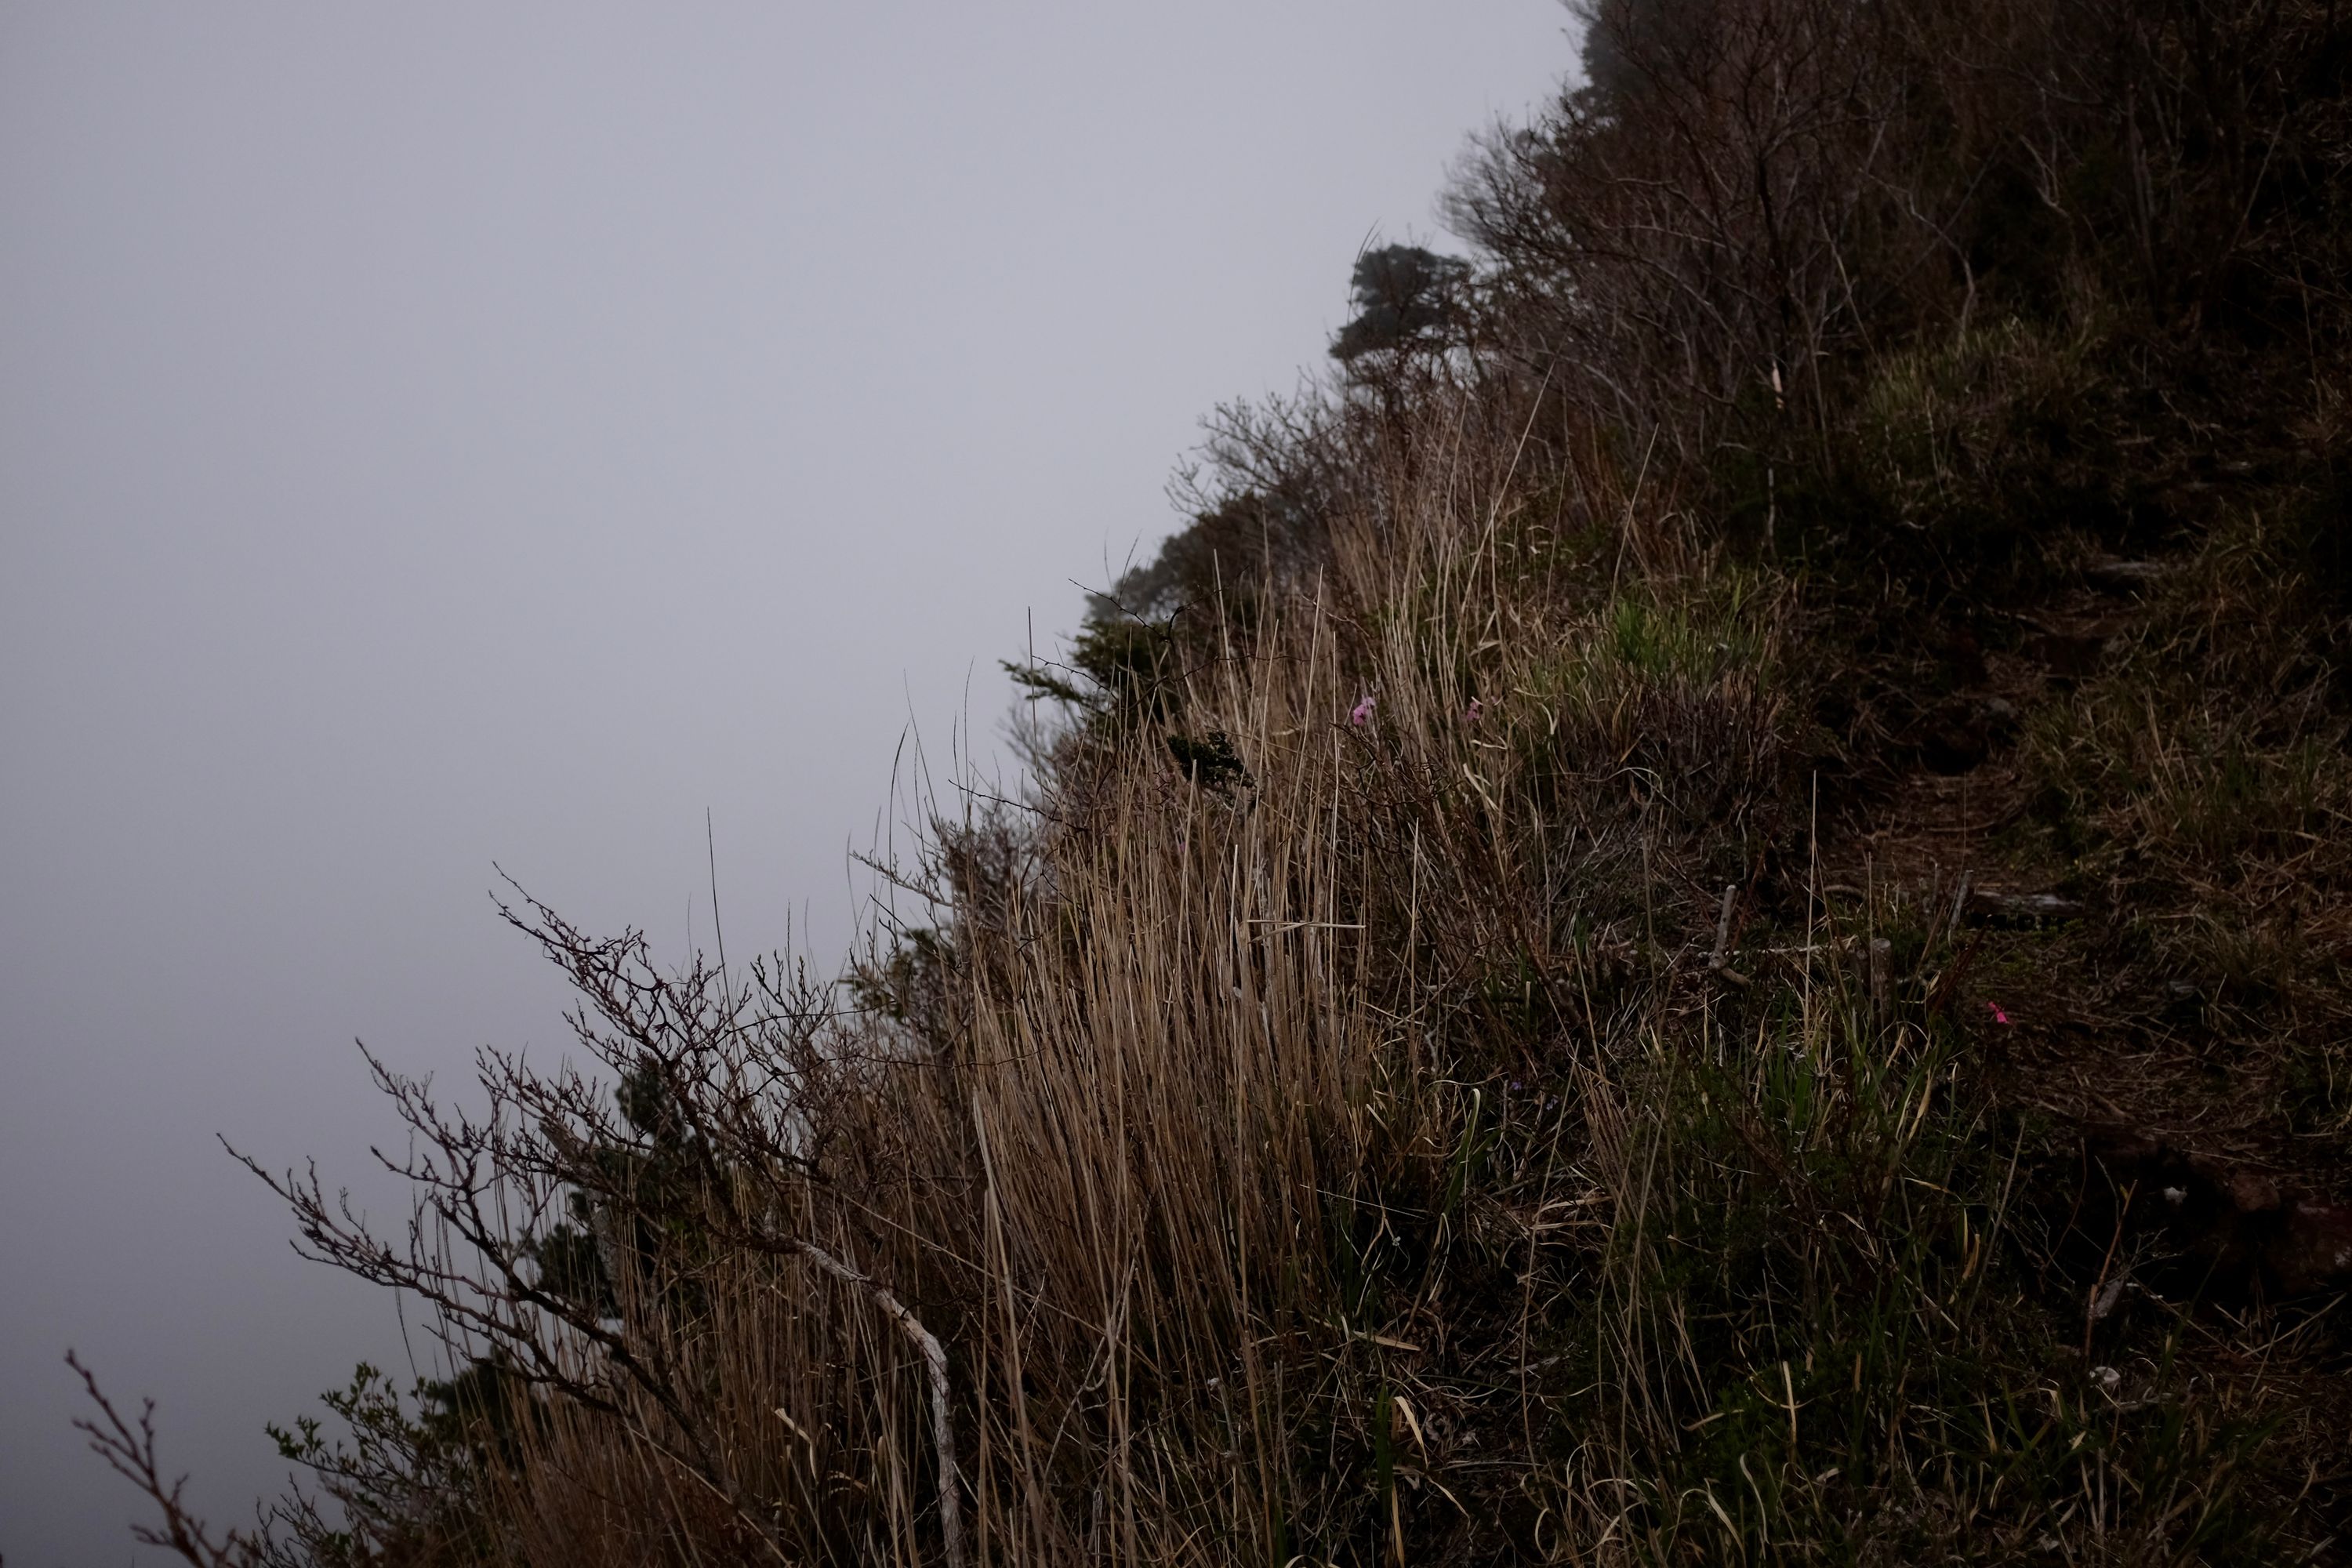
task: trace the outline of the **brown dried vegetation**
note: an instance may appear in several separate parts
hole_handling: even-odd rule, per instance
[[[380,1068],[415,1138],[416,1226],[378,1239],[309,1177],[272,1177],[319,1256],[430,1302],[472,1383],[427,1390],[426,1413],[361,1388],[337,1407],[374,1448],[289,1436],[328,1495],[216,1548],[178,1510],[142,1427],[100,1424],[103,1451],[164,1506],[167,1541],[195,1563],[1482,1563],[2333,1560],[2344,1519],[2345,1341],[2328,1257],[2352,1133],[2347,730],[2345,387],[2352,21],[2325,3],[1608,0],[1593,9],[1593,87],[1483,146],[1451,197],[1479,265],[1447,336],[1365,350],[1324,395],[1213,420],[1195,526],[1102,601],[1065,662],[1019,672],[1065,715],[1037,739],[1031,800],[930,804],[930,837],[892,878],[935,910],[832,986],[772,965],[660,972],[637,936],[599,942],[524,900],[512,915],[580,986],[580,1076],[486,1058],[482,1105],[461,1114]]]

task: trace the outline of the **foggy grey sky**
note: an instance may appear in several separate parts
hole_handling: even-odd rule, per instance
[[[1289,387],[1344,315],[1348,266],[1364,236],[1431,237],[1433,196],[1468,132],[1542,99],[1572,58],[1554,0],[1192,0],[1192,4],[331,5],[0,0],[0,1550],[12,1568],[131,1561],[131,1494],[78,1447],[64,1348],[78,1346],[121,1397],[156,1396],[167,1458],[231,1521],[284,1476],[259,1427],[306,1410],[362,1355],[404,1367],[390,1300],[291,1257],[282,1212],[213,1142],[217,1131],[279,1166],[312,1154],[387,1218],[401,1203],[364,1152],[396,1126],[369,1089],[352,1037],[456,1089],[479,1044],[562,1050],[561,987],[489,909],[492,860],[592,929],[644,924],[671,958],[709,935],[703,811],[713,814],[730,951],[781,944],[788,921],[828,966],[854,928],[846,849],[872,843],[910,718],[940,765],[967,717],[986,757],[1011,700],[995,660],[1072,628],[1088,586],[1172,526],[1161,486],[1214,402]]]

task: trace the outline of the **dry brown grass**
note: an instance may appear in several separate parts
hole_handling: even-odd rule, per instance
[[[513,915],[581,989],[577,1075],[489,1056],[470,1114],[383,1070],[414,1139],[417,1224],[386,1246],[310,1176],[275,1178],[317,1255],[424,1299],[473,1382],[358,1409],[383,1463],[300,1447],[357,1523],[309,1515],[199,1562],[1232,1563],[2325,1560],[2343,1520],[2329,1425],[2346,1406],[2334,1309],[2173,1284],[2129,1173],[2091,1159],[2053,1086],[2129,1062],[2145,1109],[2192,1103],[2117,999],[2184,976],[2220,998],[2202,1024],[2307,1085],[2285,1131],[2341,1138],[2352,1077],[2336,1045],[2347,700],[2334,667],[2347,597],[2326,378],[2342,334],[2343,28],[2326,6],[1985,3],[1930,16],[1808,0],[1693,1],[1701,26],[1632,63],[1630,97],[1578,99],[1469,169],[1456,206],[1487,259],[1463,341],[1366,356],[1326,398],[1219,415],[1197,523],[1030,687],[1069,707],[1035,742],[1033,795],[923,797],[921,844],[882,871],[925,908],[837,986],[771,964],[660,971],[637,935],[601,942],[524,900]],[[2103,551],[2163,547],[2185,563],[2147,603],[2090,612],[2084,566]],[[1967,888],[2055,879],[2091,916],[1981,930]],[[2222,453],[2297,407],[2309,452]]]
[[[503,1345],[526,1418],[476,1451],[488,1489],[474,1554],[524,1563],[937,1561],[949,1549],[921,1350],[875,1293],[885,1289],[946,1345],[964,1560],[1013,1563],[1655,1561],[1761,1555],[1890,1561],[1938,1551],[2132,1561],[2268,1551],[2249,1522],[2294,1488],[2263,1459],[2260,1387],[2202,1397],[2181,1322],[2101,1330],[2091,1375],[2079,1295],[2017,1182],[2029,1134],[1998,1117],[1970,1065],[1955,929],[1943,894],[1825,892],[1807,846],[1809,784],[1787,761],[1809,694],[1790,658],[1788,590],[1697,548],[1635,475],[1530,458],[1490,385],[1360,475],[1317,584],[1259,586],[1248,631],[1214,624],[1143,721],[1108,712],[1068,731],[1032,810],[945,823],[907,878],[953,915],[846,1014],[817,991],[653,973],[640,951],[523,913],[590,997],[583,1042],[663,1108],[625,1121],[601,1089],[490,1063],[491,1121],[458,1125],[406,1099],[434,1153],[422,1266],[379,1251],[309,1188],[292,1188],[313,1248],[439,1298],[468,1348]],[[616,1298],[609,1311],[552,1287],[530,1259],[565,1191],[589,1193]],[[1170,759],[1165,727],[1223,734],[1247,773],[1207,788]],[[810,1246],[862,1271],[872,1289],[813,1262]]]

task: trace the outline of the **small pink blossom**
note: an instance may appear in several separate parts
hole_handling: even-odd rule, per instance
[[[1988,1002],[1988,1006],[1997,1023],[2006,1026],[2012,1022],[2003,1009],[1996,1003]]]
[[[1351,710],[1350,724],[1360,727],[1366,723],[1372,715],[1376,705],[1374,697],[1367,693]]]

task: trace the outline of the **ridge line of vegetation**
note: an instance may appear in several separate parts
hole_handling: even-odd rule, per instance
[[[224,1540],[188,1517],[141,1420],[100,1401],[94,1442],[162,1510],[149,1539],[199,1564],[1491,1563],[2341,1561],[2347,1525],[2345,1289],[2352,1285],[2352,686],[2351,376],[2352,19],[2328,0],[1593,1],[1581,86],[1465,161],[1445,203],[1467,259],[1392,246],[1360,257],[1329,381],[1298,398],[1216,412],[1181,532],[1096,601],[1062,658],[1009,667],[1038,708],[1026,800],[929,802],[929,837],[887,875],[930,909],[831,983],[782,962],[662,970],[640,932],[599,939],[519,893],[505,912],[576,985],[577,1070],[486,1052],[471,1110],[369,1058],[413,1140],[414,1225],[382,1237],[310,1173],[265,1169],[311,1255],[425,1303],[454,1371],[404,1394],[372,1369],[278,1440],[314,1480]]]

